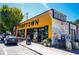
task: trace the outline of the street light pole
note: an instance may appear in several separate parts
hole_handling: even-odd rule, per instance
[[[28,11],[25,16],[26,19],[28,19]]]

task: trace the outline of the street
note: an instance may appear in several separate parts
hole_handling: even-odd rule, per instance
[[[20,45],[8,45],[6,46],[2,43],[0,43],[0,55],[39,55],[39,54],[31,50],[29,50],[29,49],[24,47]]]

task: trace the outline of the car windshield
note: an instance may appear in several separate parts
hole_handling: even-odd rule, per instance
[[[6,36],[9,38],[16,38],[16,36]]]

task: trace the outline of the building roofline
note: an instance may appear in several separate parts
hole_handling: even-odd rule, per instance
[[[25,20],[25,21],[18,24],[17,25],[21,24],[29,20],[39,16],[51,10],[54,11],[55,9],[50,9],[46,11],[33,17],[29,19]],[[68,21],[60,20],[58,21],[61,21],[66,22],[71,24],[75,25],[75,24]],[[63,15],[64,15],[64,14],[58,11],[60,13]],[[66,14],[65,16],[67,17]],[[56,11],[57,11],[58,10],[56,10]],[[76,24],[76,26],[77,26],[77,25]]]
[[[42,12],[42,13],[35,16],[29,19],[25,20],[25,21],[18,24],[16,25],[19,25],[29,20],[39,16],[51,10],[54,11],[56,9],[51,8],[53,9],[46,10],[48,11]],[[66,22],[74,25],[77,26],[77,25],[68,21],[60,20],[58,21],[61,21]],[[67,17],[67,16],[60,12],[56,10],[58,12]],[[58,19],[57,18],[57,20],[58,20]]]
[[[37,17],[51,10],[54,11],[56,9],[51,8],[53,9],[50,9],[44,12],[33,17],[24,21],[24,22],[20,22],[23,23],[33,18]],[[58,12],[62,14],[63,16],[64,14],[56,10]],[[67,17],[66,14],[65,16]],[[20,24],[20,23],[19,22],[19,24]]]
[[[27,21],[34,18],[39,16],[51,10],[55,10],[54,9],[50,9],[46,11],[33,17],[24,21],[24,22],[21,23],[23,23]],[[18,26],[20,24],[19,22]]]

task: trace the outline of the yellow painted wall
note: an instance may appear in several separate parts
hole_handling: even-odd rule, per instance
[[[17,26],[17,30],[20,30],[25,29],[26,31],[24,32],[27,32],[27,29],[30,28],[38,28],[43,27],[47,25],[48,25],[48,38],[50,38],[51,40],[52,36],[52,20],[51,11],[49,11],[36,17],[30,19],[20,24],[20,25],[25,24],[25,26],[26,27],[21,28],[20,29],[18,24]],[[32,26],[28,27],[30,26],[26,25],[26,23],[33,22],[31,21],[38,20],[39,19],[39,24]],[[16,34],[17,34],[17,33],[16,32]],[[26,36],[26,33],[25,34]]]

